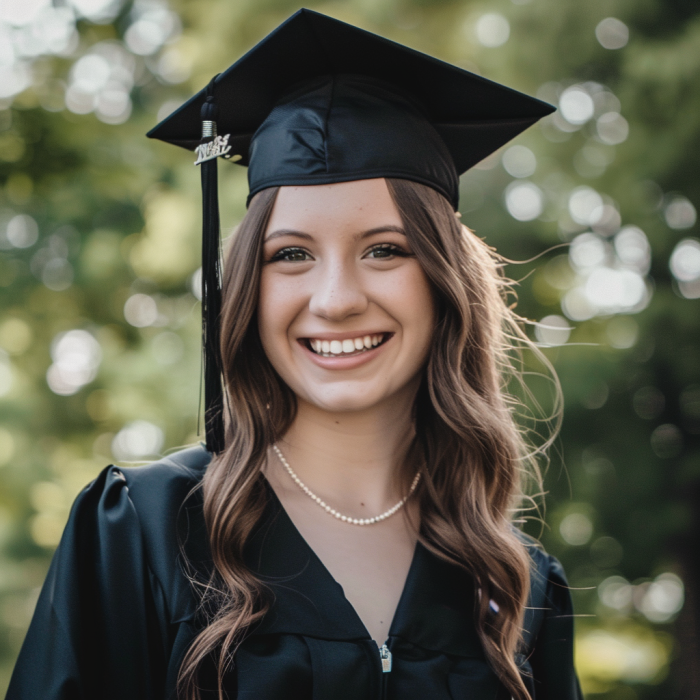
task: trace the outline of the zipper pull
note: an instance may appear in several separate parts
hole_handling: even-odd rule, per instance
[[[383,644],[379,649],[379,651],[383,673],[387,673],[391,672],[392,668],[392,655],[386,644]]]

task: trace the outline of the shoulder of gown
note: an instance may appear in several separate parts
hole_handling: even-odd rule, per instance
[[[530,595],[524,622],[524,654],[519,658],[526,684],[534,700],[582,700],[583,698],[574,664],[574,613],[570,589],[563,567],[557,558],[547,553],[536,540],[522,533],[518,533],[528,550],[532,561]]]
[[[179,521],[188,517],[186,497],[199,482],[211,457],[201,446],[181,451],[147,466],[131,468],[107,467],[76,498],[60,543],[54,555],[8,689],[7,700],[73,700],[104,699],[158,700],[171,696],[181,655],[191,640],[195,604],[188,580],[180,568]],[[192,510],[201,519],[201,507]]]

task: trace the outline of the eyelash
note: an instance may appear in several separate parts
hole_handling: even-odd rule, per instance
[[[398,246],[393,244],[387,243],[379,244],[372,247],[369,252],[380,251],[384,251],[389,252],[391,256],[402,257],[409,257],[411,253],[409,253]]]
[[[294,247],[288,247],[280,250],[270,257],[269,262],[283,261],[292,262],[296,262],[291,260],[284,260],[288,256],[297,253],[301,253],[305,255],[308,255],[307,251],[302,248]]]
[[[300,262],[293,260],[289,260],[288,256],[300,253],[308,256],[308,252],[302,248],[296,247],[288,247],[282,249],[277,252],[270,258],[269,262],[285,261],[288,262]],[[409,257],[410,254],[394,244],[385,243],[372,246],[368,252],[368,255],[373,252],[378,251],[385,251],[391,254],[388,257],[394,256],[399,257]],[[387,259],[385,258],[377,258],[380,259]]]

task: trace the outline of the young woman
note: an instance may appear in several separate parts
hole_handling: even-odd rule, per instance
[[[458,168],[484,153],[503,121],[482,128],[472,115],[461,120],[470,142],[478,132],[488,144],[460,141],[405,91],[397,76],[416,60],[428,86],[432,69],[452,80],[454,69],[317,14],[301,11],[196,100],[206,122],[214,121],[213,94],[218,91],[219,109],[226,103],[226,80],[245,84],[256,61],[267,70],[270,56],[294,44],[304,55],[309,26],[335,64],[302,75],[302,85],[268,96],[273,106],[259,107],[253,137],[216,140],[210,124],[200,157],[244,142],[251,186],[249,211],[231,241],[224,276],[219,346],[226,401],[219,419],[226,439],[208,432],[209,450],[198,446],[139,469],[108,468],[79,495],[46,582],[9,691],[8,699],[216,698],[333,698],[581,700],[572,659],[573,617],[562,567],[514,527],[524,476],[534,457],[514,419],[513,400],[506,392],[515,338],[525,339],[505,299],[500,260],[456,216]],[[393,77],[356,58],[368,47],[385,60],[398,50]],[[500,141],[537,119],[535,104],[513,118]],[[475,99],[485,82],[459,71]],[[354,59],[354,73],[343,70],[344,51]],[[168,139],[190,146],[186,133]]]

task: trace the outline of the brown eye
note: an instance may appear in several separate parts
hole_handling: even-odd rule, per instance
[[[303,248],[284,248],[274,254],[270,260],[272,262],[276,261],[299,262],[305,261],[311,259],[310,255]]]
[[[408,255],[406,252],[397,246],[390,244],[382,244],[372,248],[368,253],[368,257],[375,259],[388,259],[395,256],[400,257],[407,257]]]

